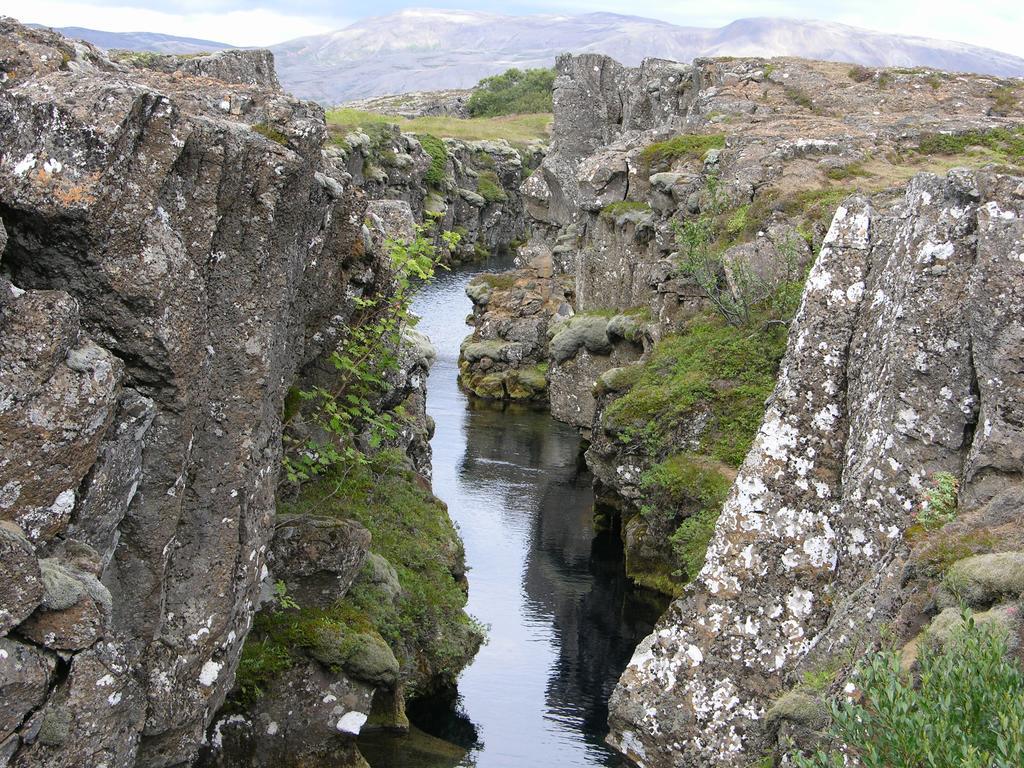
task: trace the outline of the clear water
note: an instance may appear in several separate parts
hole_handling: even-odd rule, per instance
[[[511,268],[509,260],[497,259],[443,274],[418,294],[413,309],[422,318],[417,328],[430,336],[439,353],[429,379],[428,410],[436,422],[433,450],[433,491],[444,500],[465,541],[470,581],[469,612],[489,626],[489,641],[460,679],[455,700],[423,702],[409,710],[414,724],[430,734],[460,744],[464,749],[455,751],[423,734],[410,738],[374,734],[359,741],[372,768],[451,768],[458,766],[509,768],[621,766],[620,759],[602,743],[606,732],[607,700],[636,643],[649,631],[665,603],[631,586],[624,577],[622,546],[614,534],[595,535],[592,526],[593,497],[576,430],[553,420],[543,409],[470,403],[457,386],[458,346],[470,330],[464,322],[472,307],[463,290],[473,273]]]

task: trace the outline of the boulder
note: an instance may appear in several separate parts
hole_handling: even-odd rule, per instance
[[[284,581],[291,596],[302,606],[331,604],[344,596],[362,568],[369,550],[370,534],[361,524],[350,520],[302,515],[281,520],[277,523],[268,554],[268,565],[274,578]]]
[[[43,579],[34,548],[17,525],[6,521],[0,521],[0,636],[5,635],[30,615],[42,601],[44,592]]]
[[[1001,552],[974,556],[958,561],[952,565],[945,576],[944,585],[949,598],[955,604],[962,601],[974,608],[989,606],[1002,599],[1016,599],[1024,596],[1024,552]]]

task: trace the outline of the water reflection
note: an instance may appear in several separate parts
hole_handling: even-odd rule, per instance
[[[621,761],[603,745],[609,694],[638,641],[649,631],[663,605],[632,588],[624,578],[622,548],[615,535],[595,535],[591,526],[593,499],[590,478],[582,464],[577,431],[550,418],[544,410],[468,402],[456,385],[458,346],[469,330],[463,323],[472,308],[463,291],[472,271],[444,273],[418,296],[413,308],[422,318],[419,329],[431,337],[440,354],[430,376],[428,409],[438,425],[433,441],[434,491],[446,503],[464,538],[470,570],[470,612],[490,626],[490,641],[460,680],[457,700],[425,702],[409,710],[413,723],[434,735],[462,745],[469,752],[440,754],[429,738],[404,739],[375,736],[360,741],[373,768],[478,766],[484,768],[619,766]],[[494,260],[484,270],[508,269],[509,261]]]

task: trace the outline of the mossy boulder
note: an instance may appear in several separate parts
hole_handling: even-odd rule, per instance
[[[341,669],[351,676],[375,686],[393,687],[399,679],[400,665],[393,652],[379,634],[366,632],[346,632],[325,626],[316,632],[309,649],[310,655],[318,661],[333,669]]]
[[[944,581],[945,592],[953,605],[962,601],[975,608],[991,605],[1003,598],[1017,599],[1024,594],[1024,552],[1002,552],[974,556],[956,562],[949,568]]]
[[[589,315],[579,314],[571,317],[556,325],[549,331],[551,338],[549,349],[550,356],[556,363],[563,363],[574,357],[582,347],[593,354],[608,355],[612,350],[612,344],[608,334],[609,318],[599,315]]]
[[[508,342],[500,339],[480,340],[475,340],[471,338],[462,344],[461,351],[462,358],[471,363],[475,363],[487,358],[491,360],[515,364],[523,357],[523,345],[517,342]]]
[[[786,693],[772,704],[765,717],[765,723],[769,729],[778,727],[780,721],[786,721],[816,730],[821,730],[828,726],[830,720],[829,707],[825,700],[820,697],[798,690],[794,690]]]

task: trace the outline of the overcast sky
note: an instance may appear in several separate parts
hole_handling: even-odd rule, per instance
[[[299,36],[340,28],[361,17],[388,13],[406,7],[458,8],[510,13],[574,13],[606,11],[647,16],[685,25],[720,26],[739,18],[758,16],[781,16],[832,20],[882,31],[964,41],[1024,56],[1024,0],[976,0],[968,3],[943,0],[861,0],[857,3],[804,0],[649,0],[645,3],[616,0],[513,0],[498,3],[481,0],[418,0],[410,3],[399,0],[173,0],[0,0],[0,13],[51,26],[80,26],[109,31],[149,31],[203,38],[238,45],[268,45]]]

